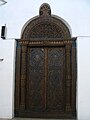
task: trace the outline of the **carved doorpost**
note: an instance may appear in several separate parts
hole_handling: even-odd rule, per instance
[[[66,112],[70,112],[71,110],[71,102],[70,104],[71,100],[71,82],[72,78],[71,73],[71,41],[67,41],[66,46]]]
[[[26,87],[25,89],[26,79],[26,57],[27,53],[26,55],[27,51],[27,46],[23,45],[22,44],[21,51],[22,51],[21,58],[21,85],[20,83],[21,91],[21,96],[20,107],[21,109],[25,109],[25,93]]]
[[[20,105],[20,71],[21,65],[20,67],[21,61],[21,47],[18,41],[17,43],[16,56],[16,77],[15,84],[15,88],[18,88],[16,89],[15,90],[15,109],[19,109]]]

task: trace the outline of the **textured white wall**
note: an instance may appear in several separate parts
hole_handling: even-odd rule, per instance
[[[78,112],[77,110],[78,114],[78,120],[90,120],[90,37],[79,37],[77,40],[77,59],[78,63],[77,61],[78,65],[78,79],[77,84],[78,82],[77,87],[78,85],[77,94],[77,102]]]
[[[1,62],[0,63],[0,118],[12,118],[14,115],[14,85],[15,79],[14,81],[15,77],[14,78],[15,74],[15,49],[16,44],[15,40],[1,40],[0,38],[0,59],[4,58],[2,59],[5,59]]]

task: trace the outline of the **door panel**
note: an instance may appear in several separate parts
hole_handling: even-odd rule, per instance
[[[45,73],[44,67],[45,65],[45,52],[43,48],[28,48],[28,75],[27,73],[28,79],[27,81],[28,85],[27,83],[28,92],[27,96],[28,108],[29,109],[34,111],[41,110],[43,109],[45,105],[44,106],[45,100],[44,102],[45,91],[44,93],[45,89],[45,82],[44,84],[45,79],[44,81],[45,77],[44,79]]]
[[[57,110],[63,111],[64,109],[64,98],[65,100],[64,93],[64,89],[65,91],[64,87],[65,73],[64,75],[65,70],[64,72],[65,64],[64,66],[65,62],[65,51],[64,47],[60,48],[49,48],[48,51],[48,62],[47,67],[48,65],[47,74],[48,72],[47,81],[47,108],[51,111],[59,111]]]

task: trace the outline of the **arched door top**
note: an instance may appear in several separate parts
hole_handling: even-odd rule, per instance
[[[51,14],[51,10],[50,6],[46,3],[42,4],[39,10],[39,16],[36,16],[31,19],[25,23],[25,24],[22,29],[21,34],[21,39],[28,40],[30,40],[32,38],[57,38],[64,39],[71,38],[71,29],[68,23],[63,19],[55,15],[53,15]]]

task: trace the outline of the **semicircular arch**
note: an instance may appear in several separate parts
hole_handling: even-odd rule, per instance
[[[54,15],[51,14],[50,6],[47,5],[49,4],[44,3],[46,4],[41,5],[39,12],[39,16],[36,16],[27,21],[24,25],[21,31],[21,39],[30,40],[32,38],[58,38],[62,39],[71,38],[72,35],[71,28],[67,22],[62,18],[58,16]]]

